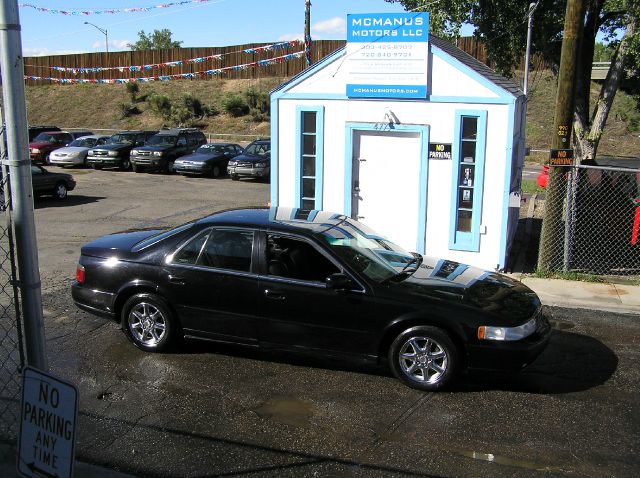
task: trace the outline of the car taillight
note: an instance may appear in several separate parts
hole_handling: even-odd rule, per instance
[[[78,264],[76,271],[76,281],[80,284],[84,284],[85,280],[85,269],[83,265]]]

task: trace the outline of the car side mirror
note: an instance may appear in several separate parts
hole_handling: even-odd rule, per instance
[[[355,286],[355,284],[351,278],[346,275],[342,273],[335,273],[328,276],[325,281],[327,288],[332,290],[341,291],[352,290]]]

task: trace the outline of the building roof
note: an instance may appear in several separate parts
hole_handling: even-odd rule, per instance
[[[492,83],[508,92],[516,97],[524,95],[522,89],[512,80],[500,75],[483,63],[451,43],[430,33],[429,38],[429,43],[455,59]],[[342,55],[346,53],[346,44],[310,67],[311,69],[320,68],[323,64],[328,63],[334,58]],[[295,83],[299,78],[309,74],[309,68],[307,68],[284,83],[275,88],[271,93],[282,91],[289,85]]]

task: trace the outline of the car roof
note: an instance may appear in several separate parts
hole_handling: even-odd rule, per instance
[[[280,207],[255,207],[251,208],[240,208],[221,211],[200,219],[195,223],[207,226],[211,225],[224,226],[254,227],[265,228],[282,232],[295,232],[310,235],[321,232],[343,223],[349,217],[339,214],[331,214],[323,213],[322,220],[317,222],[310,220],[295,218],[302,210],[298,208]],[[316,211],[305,211],[305,217],[314,217]]]
[[[98,139],[111,137],[108,135],[103,135],[89,134],[91,135],[87,135],[81,136],[75,139],[82,139],[93,138]]]

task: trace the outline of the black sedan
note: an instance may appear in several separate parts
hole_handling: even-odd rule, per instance
[[[551,332],[536,294],[519,282],[505,276],[451,261],[431,259],[406,251],[369,230],[366,226],[345,216],[321,211],[306,211],[285,208],[227,210],[171,230],[127,232],[101,237],[83,246],[72,291],[73,300],[81,309],[118,321],[133,344],[146,351],[163,351],[181,337],[352,358],[375,363],[387,362],[395,376],[411,387],[423,390],[437,390],[449,384],[463,368],[517,371],[534,360],[547,344]]]
[[[174,165],[174,171],[184,175],[205,175],[216,178],[226,173],[228,161],[242,153],[243,149],[240,145],[228,143],[213,143],[201,146],[192,154],[181,157],[175,160]]]

